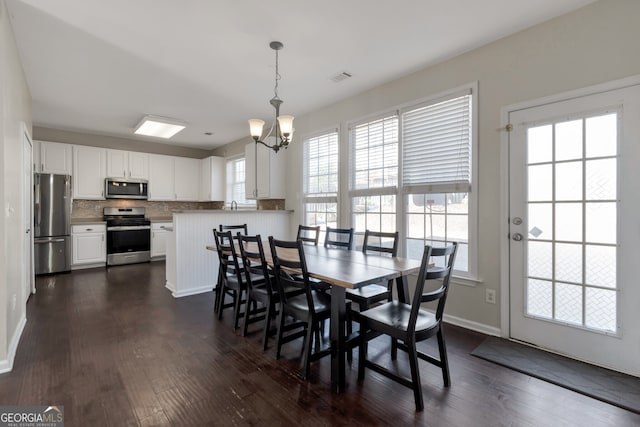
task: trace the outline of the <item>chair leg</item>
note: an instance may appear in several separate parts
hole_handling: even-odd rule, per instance
[[[219,298],[218,305],[218,319],[220,320],[222,317],[222,315],[224,303],[226,291],[225,286],[223,281],[220,287],[218,298]]]
[[[365,361],[367,356],[368,348],[368,342],[363,338],[359,346],[358,363],[358,380],[364,380],[365,374]]]
[[[397,354],[398,344],[396,339],[395,338],[391,338],[391,360],[396,360],[397,358]]]
[[[346,320],[346,333],[349,338],[353,332],[353,328],[351,315],[349,311],[347,311]],[[351,347],[350,346],[347,352],[347,359],[349,363],[352,363],[353,359],[353,348]]]
[[[440,356],[441,366],[443,378],[444,386],[449,388],[450,384],[450,375],[446,347],[443,333],[441,327],[437,334],[437,338]]]
[[[247,290],[247,299],[245,307],[242,336],[244,337],[246,336],[248,331],[249,317],[250,309],[249,311],[249,306],[250,302],[254,302],[253,301],[249,292]]]
[[[238,291],[234,292],[234,299],[235,297],[234,306],[234,315],[233,328],[235,331],[238,327],[239,320],[240,314],[240,308],[242,300],[242,295],[243,293],[241,289],[240,291]],[[246,309],[248,309],[248,306],[246,306]]]
[[[219,308],[219,300],[221,295],[222,281],[222,270],[220,269],[219,268],[217,282],[215,290],[214,307],[214,312],[218,312]]]
[[[274,302],[269,301],[267,306],[267,310],[265,318],[264,330],[263,335],[263,351],[267,351],[268,339],[269,335],[271,326],[271,322],[273,314],[275,310]]]
[[[278,316],[278,323],[276,339],[276,347],[275,358],[278,359],[280,358],[281,347],[282,343],[282,338],[284,326],[284,311],[281,307],[281,309]]]
[[[416,342],[407,342],[407,350],[409,358],[414,396],[417,411],[423,410],[423,399],[421,383],[419,370],[418,363],[418,359],[416,347]]]
[[[307,325],[306,335],[305,335],[303,343],[303,357],[302,361],[303,367],[303,371],[302,378],[306,380],[309,374],[310,361],[310,357],[312,345],[312,341],[314,333],[318,327],[314,324],[313,320],[310,320]]]

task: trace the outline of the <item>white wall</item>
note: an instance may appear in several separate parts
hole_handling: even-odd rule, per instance
[[[474,81],[479,83],[479,150],[477,154],[479,161],[479,273],[482,283],[474,287],[455,285],[451,290],[447,310],[448,314],[495,328],[500,326],[499,306],[484,303],[485,287],[500,290],[500,203],[500,108],[507,105],[634,75],[640,74],[640,59],[637,44],[640,39],[640,26],[637,22],[640,12],[640,0],[603,0],[578,10],[395,81],[383,85],[320,110],[295,119],[297,140],[287,151],[287,209],[295,209],[302,221],[300,201],[302,153],[299,136],[339,126],[341,130],[341,193],[346,196],[347,160],[347,122]],[[247,140],[241,140],[216,150],[217,155],[236,152]],[[342,225],[346,225],[350,216],[348,198],[341,199]],[[424,43],[437,43],[436,39]]]
[[[0,199],[3,203],[0,224],[0,241],[4,243],[0,248],[0,371],[10,368],[13,356],[26,314],[26,305],[20,302],[22,298],[22,279],[23,254],[21,250],[17,250],[23,237],[22,219],[23,215],[22,196],[22,122],[26,123],[27,127],[31,132],[31,99],[29,90],[19,57],[4,0],[0,0],[0,173],[1,180],[0,189]]]

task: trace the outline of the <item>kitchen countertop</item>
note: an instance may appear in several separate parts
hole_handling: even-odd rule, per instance
[[[152,222],[171,222],[173,221],[173,217],[171,216],[151,216],[146,218]]]
[[[101,217],[97,217],[95,218],[71,218],[71,225],[88,224],[103,224],[107,222]],[[152,222],[172,222],[173,220],[172,216],[164,216],[160,217],[148,217],[146,218]]]
[[[234,214],[243,213],[272,213],[276,212],[287,213],[291,213],[295,211],[291,210],[268,210],[246,209],[233,210],[227,209],[220,209],[216,210],[177,210],[173,213],[188,213],[186,214],[193,213],[230,213]]]

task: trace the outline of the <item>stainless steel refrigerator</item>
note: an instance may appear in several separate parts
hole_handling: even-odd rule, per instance
[[[71,193],[71,176],[67,175],[45,174],[35,174],[34,179],[34,244],[35,274],[44,274],[69,271],[71,262],[71,248],[70,223],[72,198]]]

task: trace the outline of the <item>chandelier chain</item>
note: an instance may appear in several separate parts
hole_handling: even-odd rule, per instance
[[[278,50],[275,50],[276,57],[275,72],[275,81],[274,92],[275,98],[278,98],[278,92],[279,80],[281,80],[281,76],[279,72],[279,54]]]

